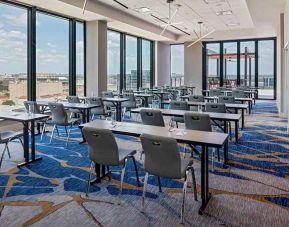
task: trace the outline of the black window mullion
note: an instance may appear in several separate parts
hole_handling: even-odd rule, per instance
[[[142,72],[142,40],[141,38],[137,38],[137,89],[138,91],[140,86],[141,88],[142,84],[142,75],[143,77]]]
[[[86,63],[87,51],[86,53],[87,45],[86,41],[87,33],[87,27],[86,22],[83,22],[84,28],[83,36],[84,44],[84,51],[83,49],[84,53],[83,52],[84,56],[83,58],[84,64],[84,73],[83,71],[84,75],[84,96],[88,95],[87,94],[87,76]]]
[[[224,75],[224,53],[223,53],[224,51],[223,46],[224,48],[224,44],[222,41],[220,44],[220,84],[221,88],[223,85],[224,77],[223,73]]]
[[[120,92],[124,89],[126,88],[126,64],[125,57],[126,47],[125,34],[121,33],[120,34]]]
[[[258,87],[259,71],[258,66],[259,68],[259,49],[258,40],[255,40],[255,87],[259,88]]]
[[[240,85],[240,80],[241,82],[240,77],[240,70],[241,62],[240,55],[241,57],[240,52],[240,43],[238,40],[237,45],[237,85]]]
[[[76,20],[72,19],[70,20],[69,21],[69,94],[72,95],[76,95]]]
[[[150,61],[150,73],[151,71],[150,76],[151,76],[150,79],[150,88],[154,88],[153,87],[155,83],[155,42],[151,41],[151,47],[150,45],[151,50],[150,52],[151,56]]]
[[[204,43],[202,49],[202,75],[203,75],[202,78],[202,86],[203,90],[206,90],[207,88],[207,60],[208,62],[207,57],[207,45],[208,44]]]
[[[27,55],[28,58],[27,63],[27,71],[28,77],[27,81],[28,85],[27,94],[28,100],[35,101],[36,99],[36,7],[30,7],[32,8],[28,8],[28,32],[28,36]]]

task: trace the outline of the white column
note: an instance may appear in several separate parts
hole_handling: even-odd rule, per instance
[[[87,96],[90,96],[93,92],[98,95],[101,95],[101,92],[107,90],[107,21],[87,21],[86,56],[86,84]]]
[[[171,45],[160,42],[156,42],[157,47],[156,48],[156,63],[155,65],[156,69],[155,80],[155,84],[158,86],[166,85],[170,85],[170,77],[171,73],[170,64],[170,46]]]
[[[185,43],[184,51],[185,55],[184,59],[185,63],[184,72],[184,84],[188,86],[192,84],[195,88],[196,86],[195,93],[201,95],[202,93],[202,45],[201,43],[197,43],[190,47],[186,47],[191,43]]]

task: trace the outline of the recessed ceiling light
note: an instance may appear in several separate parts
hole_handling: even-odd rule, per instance
[[[207,4],[214,4],[222,2],[224,2],[224,0],[202,0]]]
[[[223,10],[225,11],[220,11],[216,12],[217,17],[218,16],[227,15],[232,15],[233,14],[232,10]]]
[[[241,24],[239,23],[228,23],[227,26],[239,26]]]
[[[142,7],[134,10],[141,13],[145,13],[152,12],[152,10],[146,7]]]

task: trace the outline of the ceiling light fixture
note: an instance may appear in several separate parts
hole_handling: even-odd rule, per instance
[[[146,7],[143,7],[135,9],[135,11],[142,13],[147,13],[152,12],[152,10]]]
[[[181,24],[184,22],[172,22],[174,18],[177,14],[178,11],[181,6],[182,5],[178,4],[175,6],[177,7],[174,13],[172,15],[171,12],[171,4],[175,1],[173,0],[167,0],[167,2],[169,5],[169,17],[168,22],[160,26],[164,28],[160,34],[162,36],[167,29],[168,27]]]
[[[228,15],[232,15],[233,13],[233,11],[231,10],[222,10],[224,11],[220,11],[216,12],[216,15],[219,16]]]
[[[227,26],[240,26],[240,23],[228,23]]]
[[[207,4],[217,4],[215,3],[225,2],[225,0],[202,0]]]
[[[84,14],[86,8],[87,2],[87,0],[84,0],[84,6],[83,4],[82,14]]]

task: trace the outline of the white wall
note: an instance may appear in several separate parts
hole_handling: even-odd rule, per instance
[[[158,86],[166,85],[170,85],[170,77],[171,73],[170,64],[170,45],[162,42],[156,42],[156,53],[155,76],[155,84]]]
[[[195,94],[202,94],[202,44],[198,43],[188,48],[189,47],[187,47],[189,43],[185,43],[185,47],[184,51],[185,55],[185,61],[184,74],[185,78],[184,81],[185,85],[192,85],[196,87]]]
[[[86,89],[87,91],[87,95],[91,95],[93,91],[96,94],[100,95],[102,91],[107,91],[107,22],[103,21],[91,21],[87,23],[87,47],[86,51],[87,53],[86,60],[87,58],[86,71],[86,81],[87,85]]]

